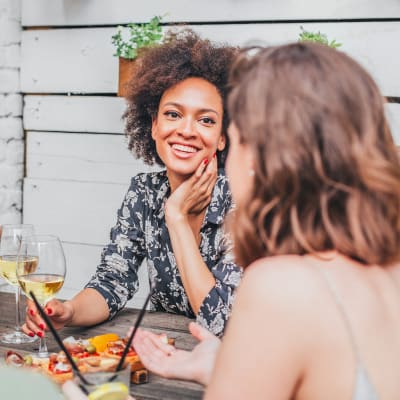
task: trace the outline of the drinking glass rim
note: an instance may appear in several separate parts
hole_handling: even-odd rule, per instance
[[[61,243],[61,241],[59,237],[55,235],[41,234],[34,234],[25,236],[21,239],[21,243],[24,242],[34,242],[41,243],[52,242],[57,241]]]
[[[29,233],[28,235],[24,235],[24,237],[35,235],[35,229],[33,224],[0,224],[0,239],[3,235],[6,237],[12,237],[15,235],[12,235],[8,232],[7,231],[15,229],[19,230],[28,229],[32,231],[34,233]]]
[[[32,224],[27,224],[23,223],[19,224],[9,224],[5,223],[7,224],[1,224],[2,229],[4,230],[5,227],[9,228],[20,227],[29,227],[34,228],[34,225]]]
[[[132,367],[130,363],[127,363],[123,368],[118,371],[100,371],[102,370],[94,371],[88,371],[82,372],[82,376],[83,376],[87,383],[83,383],[80,377],[73,371],[73,378],[76,384],[83,386],[88,390],[92,390],[94,387],[113,382],[119,382],[117,378],[127,376],[128,389],[130,386],[130,375],[132,371]],[[101,382],[95,377],[102,377]]]

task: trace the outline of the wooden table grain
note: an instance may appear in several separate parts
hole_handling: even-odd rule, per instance
[[[131,384],[131,394],[138,400],[164,400],[187,399],[201,399],[203,392],[202,387],[196,383],[174,380],[168,380],[150,373],[148,383],[139,385]],[[177,347],[188,350],[193,348],[195,341],[189,333],[187,328],[190,320],[184,317],[160,312],[149,312],[145,314],[142,323],[142,327],[158,333],[165,332],[169,337],[174,338]],[[86,338],[105,333],[113,332],[123,337],[129,329],[134,323],[139,311],[132,309],[124,309],[113,320],[88,328],[75,328],[69,327],[60,331],[60,336],[63,338],[70,336],[77,338]],[[15,320],[15,298],[13,294],[9,293],[0,292],[0,335],[9,330],[14,328]],[[29,352],[35,352],[38,348],[38,341],[32,344],[16,345],[11,345],[0,343],[0,359],[3,359],[5,354],[9,350],[14,350],[22,353]],[[57,352],[59,349],[57,344],[51,336],[51,333],[47,333],[47,342],[49,351]]]

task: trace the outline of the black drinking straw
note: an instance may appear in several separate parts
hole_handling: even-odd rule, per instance
[[[31,290],[29,293],[35,304],[41,316],[45,321],[56,341],[61,348],[64,352],[74,371],[83,383],[88,385],[90,384],[81,373],[78,367],[66,348],[48,316],[47,315],[37,300],[33,292]],[[89,394],[87,390],[82,385],[81,388],[85,393],[86,395]]]
[[[146,311],[146,308],[152,294],[153,290],[152,288],[151,288],[149,293],[141,310],[138,316],[131,334],[127,342],[123,352],[120,360],[116,368],[116,372],[120,371],[121,370],[123,366],[128,352],[136,332],[141,322]],[[115,379],[115,374],[114,376],[109,379],[111,380]]]

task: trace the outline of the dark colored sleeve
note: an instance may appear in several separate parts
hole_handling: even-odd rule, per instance
[[[121,310],[138,289],[138,269],[142,262],[145,256],[144,224],[145,192],[143,186],[140,182],[138,176],[131,180],[131,185],[117,214],[117,221],[115,226],[111,230],[109,243],[103,250],[101,256],[101,261],[94,275],[85,287],[95,289],[104,297],[109,308],[109,318],[114,317],[117,312]]]
[[[197,322],[206,328],[214,334],[218,336],[222,336],[226,327],[226,323],[230,315],[236,289],[240,282],[243,272],[242,268],[235,263],[233,257],[232,246],[230,245],[228,250],[224,251],[222,256],[218,262],[211,268],[211,272],[213,273],[216,283],[205,298],[197,316]]]

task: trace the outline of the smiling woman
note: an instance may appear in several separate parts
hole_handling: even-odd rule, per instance
[[[165,91],[161,99],[157,115],[152,124],[152,137],[155,142],[157,153],[168,170],[168,177],[172,191],[176,188],[195,172],[201,162],[208,163],[217,150],[222,151],[225,147],[226,140],[222,132],[223,106],[220,95],[214,85],[202,78],[192,77],[186,79]]]
[[[242,269],[234,262],[231,243],[223,228],[225,217],[232,207],[232,200],[224,170],[225,156],[228,146],[226,133],[227,123],[226,105],[228,70],[238,50],[233,47],[214,44],[202,39],[190,30],[183,30],[169,43],[147,49],[141,53],[140,63],[134,79],[129,85],[128,106],[124,115],[126,120],[126,133],[129,138],[129,147],[135,155],[151,165],[155,163],[165,167],[164,171],[140,174],[134,177],[119,211],[116,224],[111,231],[111,242],[104,248],[97,271],[84,290],[71,300],[63,303],[54,300],[47,305],[48,312],[58,328],[67,325],[91,325],[113,317],[139,289],[137,271],[143,260],[147,261],[151,286],[155,287],[151,300],[151,308],[196,318],[199,323],[217,335],[222,335],[233,303],[234,292],[240,281]],[[27,315],[26,332],[38,333],[46,328],[33,309]],[[88,314],[89,307],[94,311]]]

